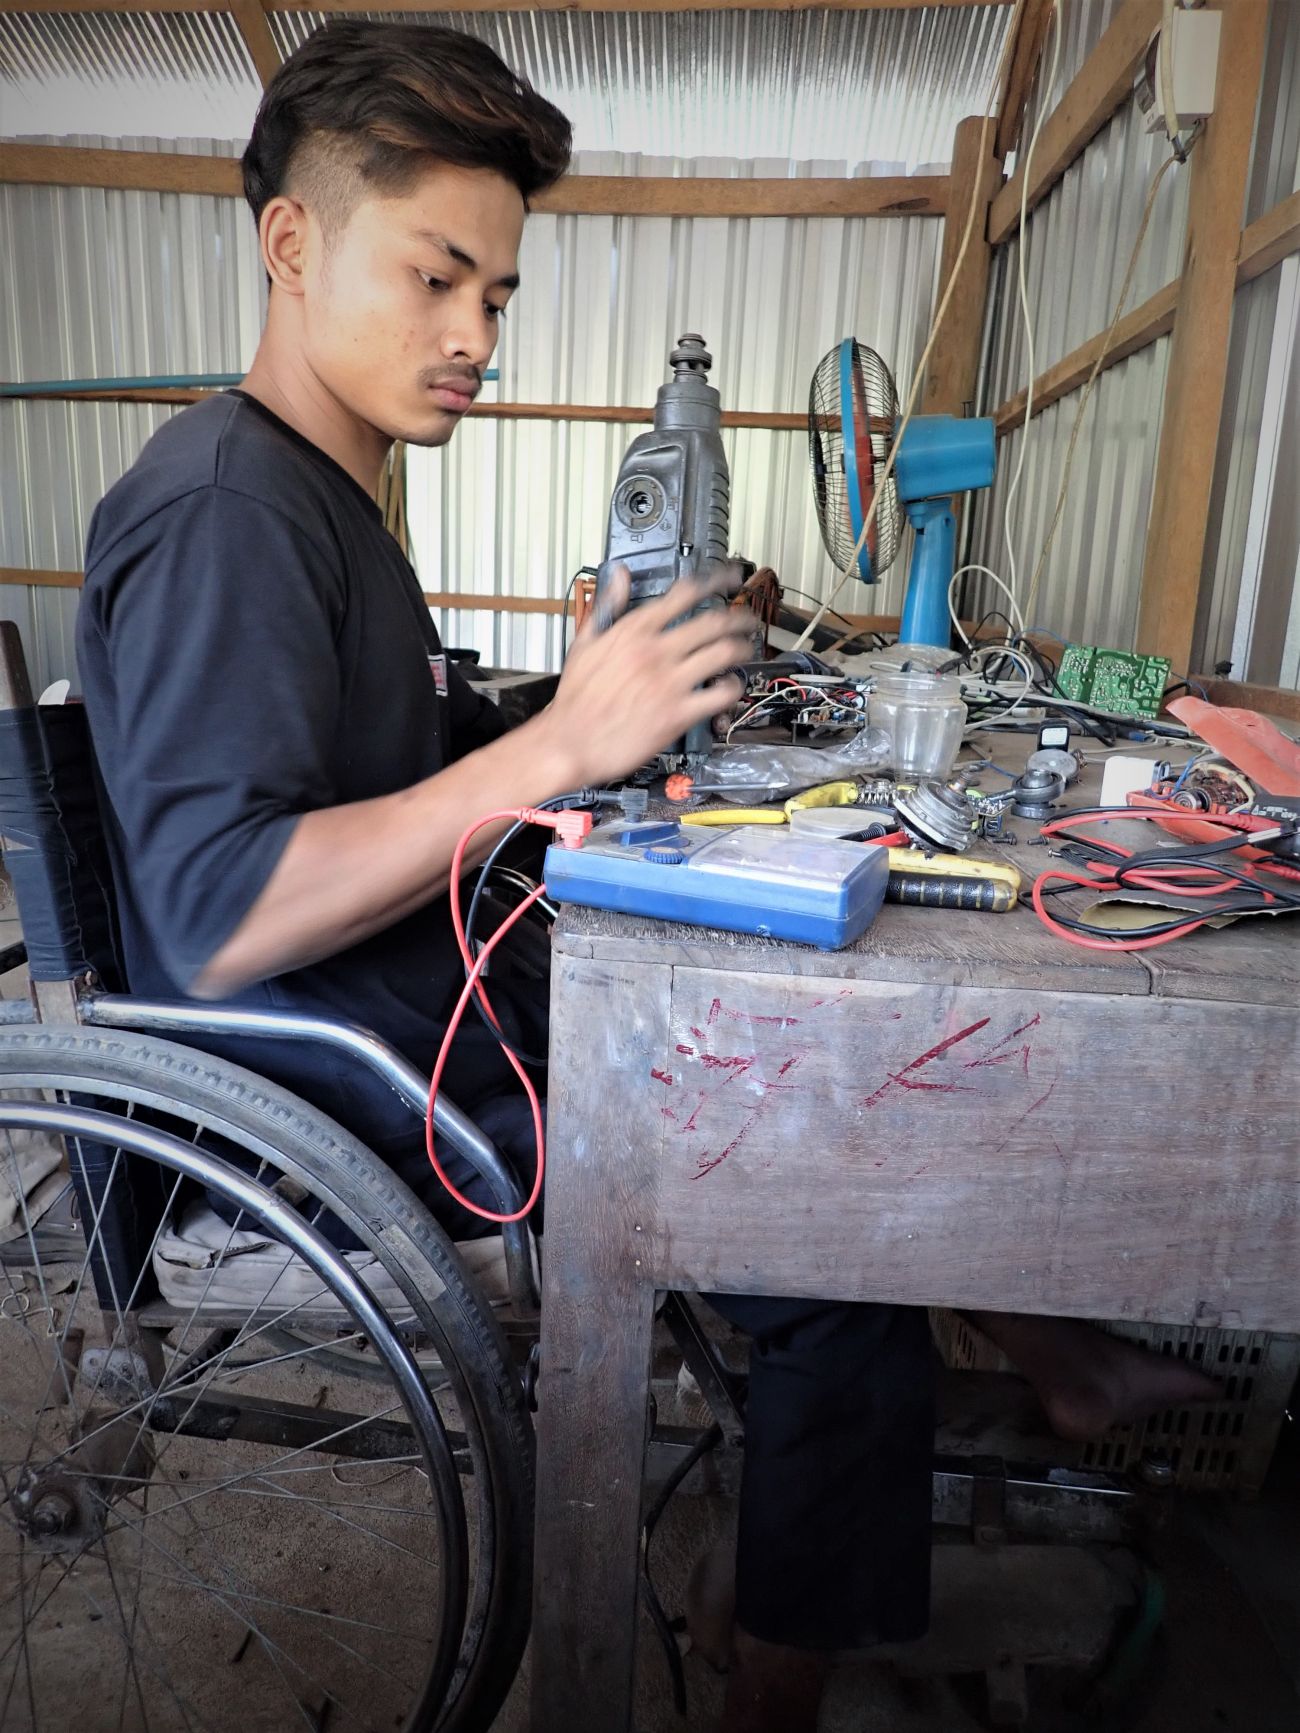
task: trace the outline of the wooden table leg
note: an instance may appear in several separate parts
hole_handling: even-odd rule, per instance
[[[647,1285],[622,1284],[620,1291],[586,1292],[548,1275],[544,1291],[538,1441],[536,1552],[534,1586],[531,1733],[621,1733],[630,1728],[636,1620],[641,1489],[645,1449],[654,1289]]]
[[[647,1085],[651,1065],[661,1064],[667,1029],[669,971],[651,968],[630,974],[564,959],[554,984],[539,1402],[536,1544],[532,1638],[531,1733],[626,1733],[631,1724],[642,1478],[647,1430],[651,1342],[655,1291],[647,1251],[655,1236],[655,1200],[662,1118]]]

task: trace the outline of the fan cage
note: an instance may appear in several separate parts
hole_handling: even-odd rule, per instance
[[[857,517],[851,496],[842,385],[842,344],[823,357],[812,378],[809,401],[809,435],[810,461],[819,526],[828,553],[840,572],[855,569],[865,581],[874,582],[893,564],[899,550],[901,514],[893,475],[885,481],[862,554],[855,565],[854,552],[864,519],[888,456],[898,415],[897,389],[887,366],[875,351],[853,338],[850,359],[850,396],[847,435],[853,440],[858,478]]]

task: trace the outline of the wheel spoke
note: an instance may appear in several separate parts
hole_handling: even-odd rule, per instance
[[[328,1698],[332,1695],[317,1677],[284,1651],[280,1645],[266,1635],[256,1621],[231,1604],[224,1591],[205,1581],[187,1564],[141,1525],[119,1515],[118,1524],[137,1533],[143,1543],[161,1554],[180,1570],[193,1588],[209,1596],[235,1620],[243,1625],[260,1645],[280,1676],[287,1693],[292,1699],[312,1733],[317,1733],[312,1721],[280,1665],[280,1655],[316,1689]],[[165,1506],[158,1515],[164,1515],[175,1506]],[[227,1574],[229,1568],[222,1563],[221,1568]]]
[[[0,1267],[0,1325],[10,1311],[28,1346],[0,1328],[0,1360],[16,1377],[0,1394],[0,1727],[41,1718],[41,1733],[56,1733],[57,1618],[82,1631],[76,1669],[98,1688],[97,1723],[116,1733],[209,1733],[207,1715],[248,1723],[319,1733],[322,1714],[347,1733],[388,1725],[479,1682],[490,1698],[505,1664],[478,1659],[489,1632],[518,1630],[517,1604],[496,1568],[496,1483],[527,1493],[511,1456],[514,1389],[469,1320],[429,1316],[419,1296],[445,1275],[440,1251],[405,1204],[393,1217],[408,1235],[398,1263],[368,1225],[396,1209],[373,1160],[286,1094],[170,1043],[66,1029],[44,1042],[0,1034],[0,1086],[65,1109],[43,1122],[64,1137],[82,1208],[72,1236],[35,1221],[37,1193],[22,1198],[18,1264]],[[497,1405],[456,1420],[450,1392],[428,1400],[393,1370],[394,1344],[417,1344],[424,1383],[431,1340],[457,1381],[457,1356],[480,1355]],[[321,1247],[254,1201],[250,1183],[284,1195],[308,1229],[341,1224],[372,1257]],[[68,1496],[67,1530],[57,1539],[12,1498],[26,1467],[34,1499]],[[37,1172],[62,1152],[15,1136],[0,1146],[0,1173]],[[199,1247],[180,1299],[158,1257],[175,1232]],[[366,1330],[343,1302],[345,1271],[382,1296]],[[480,1522],[470,1536],[455,1471],[472,1456]],[[375,1257],[416,1296],[386,1306]],[[406,1582],[417,1565],[423,1579],[409,1595],[371,1594],[363,1585]],[[304,1561],[337,1559],[332,1595]],[[126,1120],[158,1128],[136,1148]],[[198,1150],[187,1168],[185,1155],[168,1137]],[[442,1426],[455,1426],[448,1463]],[[159,1269],[168,1300],[154,1300]]]
[[[103,1554],[111,1591],[122,1630],[125,1658],[118,1718],[118,1733],[123,1733],[126,1707],[129,1693],[129,1682],[134,1682],[143,1724],[143,1733],[150,1733],[147,1711],[139,1679],[135,1650],[136,1613],[139,1605],[140,1589],[138,1580],[129,1631],[127,1627],[127,1618],[118,1587],[110,1548],[104,1547]]]
[[[143,1661],[144,1669],[155,1677],[171,1697],[185,1721],[187,1729],[193,1729],[194,1724],[190,1716],[190,1709],[198,1716],[200,1725],[208,1733],[216,1733],[193,1704],[187,1704],[177,1691],[170,1678],[159,1666],[151,1665],[146,1657]],[[78,1580],[75,1586],[99,1619],[112,1628],[104,1609],[84,1583]],[[126,1641],[124,1634],[119,1637],[119,1641]],[[69,1569],[65,1577],[72,1575]]]

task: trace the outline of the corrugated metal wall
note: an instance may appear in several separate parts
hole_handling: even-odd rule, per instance
[[[1192,661],[1202,670],[1237,653],[1237,677],[1295,684],[1300,660],[1300,551],[1293,479],[1300,473],[1300,413],[1279,386],[1276,369],[1285,362],[1294,306],[1294,283],[1300,264],[1294,257],[1237,293],[1205,568],[1206,577]],[[1033,613],[1033,624],[1068,637],[1119,645],[1133,643],[1170,341],[1166,337],[1102,375],[1085,416],[1062,520]],[[1146,186],[1165,151],[1130,104],[1103,130],[1028,220],[1028,294],[1037,338],[1036,373],[1108,326],[1139,222]],[[1252,221],[1300,185],[1300,4],[1275,0],[1245,221]],[[1022,600],[1052,517],[1078,401],[1072,393],[1032,423],[1026,471],[1011,525]],[[1179,274],[1186,231],[1187,170],[1175,167],[1160,189],[1129,300],[1131,308]],[[1016,294],[1017,242],[1006,247],[981,407],[990,410],[1023,388],[1029,372]],[[1007,575],[1002,510],[1023,434],[1000,443],[998,478],[974,509],[971,557]],[[1119,0],[1066,0],[1058,96],[1114,15]],[[1260,629],[1244,638],[1238,624],[1238,599],[1248,554]],[[1265,411],[1270,413],[1264,456],[1282,482],[1269,495],[1257,479]],[[998,606],[990,585],[973,586],[966,607]],[[1043,99],[1040,91],[1030,106],[1031,121]]]
[[[4,185],[0,198],[0,379],[29,380],[237,371],[252,357],[261,323],[262,280],[252,225],[237,201],[212,197]],[[0,400],[0,566],[79,570],[90,515],[103,492],[123,473],[170,411],[160,407]],[[0,586],[0,617],[16,619],[23,629],[28,654],[40,683],[74,672],[71,630],[77,603],[76,590]],[[188,139],[165,146],[209,154],[225,154],[207,141]],[[103,139],[83,136],[58,142],[97,145]],[[137,148],[160,148],[156,141],[132,140]]]
[[[728,408],[800,410],[818,356],[847,330],[875,343],[907,380],[929,323],[942,227],[937,219],[687,220],[535,216],[527,227],[522,265],[525,282],[502,341],[500,384],[485,395],[529,403],[650,404],[666,370],[667,351],[682,329],[702,329],[713,347],[716,379]],[[252,227],[237,201],[178,195],[0,187],[0,254],[18,263],[0,288],[0,376],[21,379],[241,370],[256,347],[262,286]],[[622,452],[637,428],[584,424],[469,421],[445,451],[409,453],[410,514],[417,565],[428,590],[561,597],[575,567],[601,558],[608,499]],[[2,401],[0,405],[0,565],[76,570],[93,506],[169,412],[156,407]],[[817,533],[801,433],[739,430],[726,435],[733,468],[733,542],[818,599],[832,574]],[[555,666],[560,650],[558,617],[464,611],[442,621],[448,639],[514,665]],[[41,681],[70,672],[75,591],[0,589],[0,612],[29,628],[28,646]],[[577,166],[586,172],[727,173],[735,162],[584,155]],[[899,607],[898,573],[877,590],[857,592],[852,605],[885,612]],[[785,160],[746,165],[758,175],[789,172]],[[821,162],[807,172],[844,173],[845,164]]]
[[[1081,431],[1064,512],[1032,611],[1035,624],[1063,636],[1118,645],[1129,644],[1134,631],[1169,349],[1167,337],[1100,376]],[[1029,218],[1025,264],[1038,374],[1095,334],[1107,330],[1138,231],[1147,187],[1169,149],[1143,130],[1137,106],[1129,103],[1112,119]],[[1032,420],[1025,471],[1012,515],[1012,544],[1022,602],[1052,518],[1079,399],[1072,393]],[[1001,286],[981,407],[990,411],[1025,387],[1030,370],[1018,295],[1019,239],[1004,248],[998,266]],[[1187,169],[1175,168],[1163,179],[1126,305],[1135,306],[1180,273],[1187,212]],[[1003,522],[1005,501],[1024,435],[1023,430],[1000,442],[998,478],[975,508],[971,558],[1009,576]],[[1113,0],[1065,0],[1061,61],[1052,108],[1115,11]],[[966,611],[1001,606],[989,585],[973,586]],[[1029,113],[1037,114],[1045,94],[1039,90]]]
[[[1296,479],[1300,474],[1300,351],[1295,346],[1300,260],[1294,255],[1236,294],[1227,384],[1197,625],[1197,661],[1204,670],[1231,660],[1235,677],[1300,687],[1300,539]],[[1275,0],[1247,213],[1251,222],[1300,186],[1300,5]],[[1268,472],[1278,479],[1270,492]]]
[[[584,168],[622,173],[735,172],[739,153],[777,150],[741,172],[840,172],[942,163],[957,118],[978,110],[1005,31],[1006,9],[986,7],[888,13],[714,14],[447,14],[445,20],[482,34],[576,115]],[[501,397],[538,401],[650,403],[679,330],[702,328],[718,356],[715,377],[728,407],[798,410],[816,357],[848,329],[881,348],[905,385],[932,300],[940,226],[935,220],[711,222],[535,218],[526,239],[527,285],[503,344]],[[16,262],[0,283],[0,376],[238,370],[252,355],[262,292],[250,224],[235,201],[90,191],[0,188],[0,257]],[[632,428],[471,422],[445,453],[412,456],[412,513],[423,578],[428,588],[559,596],[576,566],[599,557],[608,490]],[[158,131],[164,148],[229,151],[236,147],[175,137],[168,115],[202,116],[216,136],[238,137],[257,93],[243,50],[222,14],[0,17],[3,132],[60,135],[97,113]],[[1133,630],[1169,343],[1166,339],[1103,375],[1084,428],[1069,502],[1035,617],[1051,630],[1124,644]],[[1268,553],[1252,593],[1265,596],[1248,670],[1254,678],[1300,661],[1300,594],[1287,519],[1260,520],[1255,457],[1278,347],[1278,296],[1293,260],[1238,295],[1197,660],[1207,663],[1232,651],[1247,551]],[[1040,369],[1107,324],[1158,148],[1126,108],[1029,219],[1028,270]],[[166,412],[147,408],[0,404],[0,564],[75,567],[90,508]],[[742,431],[727,435],[734,468],[734,542],[819,597],[826,585],[798,434]],[[1300,4],[1276,0],[1248,218],[1295,187],[1300,133]],[[1035,420],[1014,539],[1025,583],[1054,505],[1076,401],[1072,396]],[[467,613],[445,622],[449,636],[503,660],[554,661],[560,628],[554,618]],[[1185,228],[1186,174],[1175,169],[1162,189],[1130,301],[1134,304],[1177,273]],[[1007,251],[982,400],[990,408],[1023,386],[1027,359],[1015,305],[1016,244]],[[41,676],[64,672],[73,594],[20,590],[0,594],[0,608],[29,621]],[[1065,0],[1062,54],[1055,99],[1098,39],[1120,0]],[[1002,444],[998,483],[974,508],[972,555],[1004,570],[1000,511],[1020,435]],[[1295,420],[1274,388],[1280,475],[1298,473]],[[886,612],[897,605],[902,563],[889,581],[843,605]],[[288,46],[317,15],[278,14],[273,23]],[[609,155],[611,145],[674,155]]]
[[[1006,33],[1006,7],[883,12],[420,15],[481,34],[575,117],[581,171],[637,174],[829,174],[906,171],[947,162],[956,121],[983,106]],[[820,353],[850,330],[879,347],[907,382],[932,306],[942,224],[935,219],[698,221],[537,217],[525,237],[525,286],[505,330],[499,397],[540,403],[651,404],[677,334],[702,328],[717,356],[715,379],[729,408],[800,411]],[[251,225],[235,200],[10,188],[0,190],[0,255],[25,261],[0,290],[0,377],[27,378],[241,369],[253,354],[262,292]],[[428,589],[560,598],[575,567],[601,557],[609,491],[633,426],[468,422],[447,452],[410,454],[411,523],[421,575]],[[0,17],[5,133],[62,138],[92,113],[114,132],[127,113],[137,134],[154,119],[162,148],[235,150],[171,137],[177,115],[200,106],[227,139],[244,131],[256,92],[242,51],[219,15],[165,18],[126,15]],[[90,510],[167,411],[0,403],[0,457],[6,471],[0,564],[76,568]],[[832,574],[820,549],[799,433],[732,432],[734,542],[819,600]],[[467,612],[443,621],[447,636],[499,660],[553,666],[559,657],[559,618]],[[0,593],[0,608],[31,624],[30,644],[41,679],[68,671],[73,591]],[[303,39],[320,15],[277,14],[272,22],[286,48]],[[898,578],[843,605],[873,610],[898,607]]]

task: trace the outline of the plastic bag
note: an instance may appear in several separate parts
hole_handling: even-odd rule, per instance
[[[694,775],[695,792],[700,795],[716,793],[755,796],[774,801],[827,782],[877,775],[889,764],[893,745],[886,730],[867,726],[843,742],[826,748],[771,744],[757,744],[728,748],[713,754]]]

